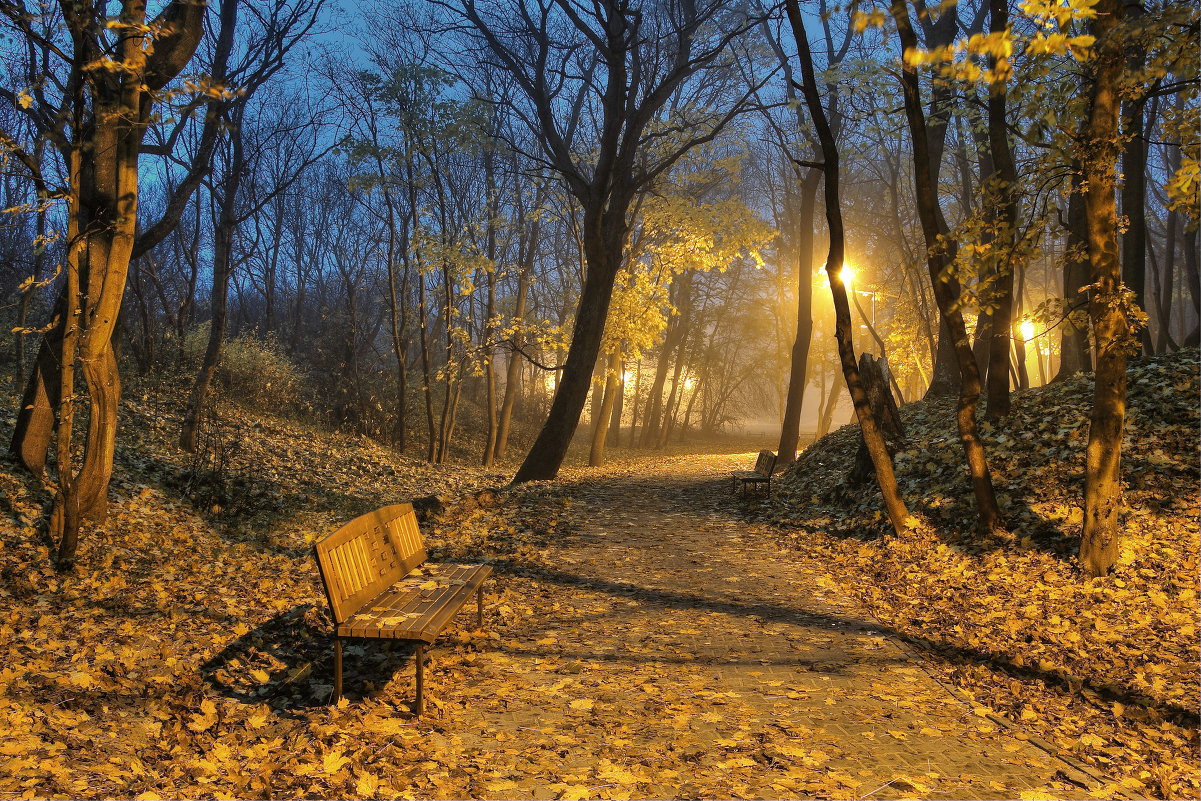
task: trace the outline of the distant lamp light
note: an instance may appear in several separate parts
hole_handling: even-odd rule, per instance
[[[1023,340],[1028,340],[1033,339],[1035,332],[1035,328],[1034,324],[1031,320],[1027,319],[1020,324],[1020,332]]]

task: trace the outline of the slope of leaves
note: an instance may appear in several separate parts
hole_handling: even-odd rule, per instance
[[[858,443],[858,428],[849,425],[809,447],[783,479],[777,500],[751,513],[774,522],[794,546],[827,557],[832,581],[855,592],[877,618],[933,659],[948,682],[973,699],[982,713],[997,712],[1071,756],[1119,780],[1133,796],[1197,797],[1199,792],[1198,710],[1201,706],[1198,625],[1199,356],[1195,350],[1130,364],[1127,428],[1123,445],[1124,509],[1120,563],[1107,579],[1084,580],[1075,559],[1082,513],[1083,461],[1092,396],[1091,375],[1016,395],[1010,418],[981,425],[1010,536],[982,538],[973,533],[974,507],[954,423],[953,401],[912,404],[901,411],[909,443],[896,457],[898,479],[916,524],[908,537],[886,539],[878,488],[847,486],[846,476]]]

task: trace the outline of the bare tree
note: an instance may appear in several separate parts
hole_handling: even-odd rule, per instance
[[[719,66],[732,41],[749,27],[744,13],[723,11],[718,1],[648,3],[626,0],[602,0],[587,6],[564,0],[483,4],[470,0],[437,3],[468,22],[466,33],[487,48],[488,60],[509,74],[526,103],[512,103],[512,109],[538,138],[542,161],[559,174],[582,209],[582,248],[587,268],[576,314],[570,347],[546,422],[514,480],[518,482],[552,478],[557,474],[585,403],[629,229],[629,210],[637,194],[665,173],[689,150],[712,139],[743,107],[746,96],[731,98]]]

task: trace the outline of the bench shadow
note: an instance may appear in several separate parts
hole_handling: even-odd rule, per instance
[[[333,702],[333,673],[334,651],[328,616],[324,609],[311,604],[303,604],[280,613],[240,636],[200,666],[199,675],[208,686],[223,696],[248,705],[269,704],[277,715],[300,717],[311,710],[330,706]],[[400,674],[405,674],[397,691],[402,699],[410,700],[413,693],[412,662],[414,648],[405,642],[349,640],[344,642],[343,697],[353,703],[380,696]]]

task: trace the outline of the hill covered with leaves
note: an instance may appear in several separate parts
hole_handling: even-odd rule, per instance
[[[860,439],[857,426],[847,426],[809,447],[783,478],[776,502],[753,509],[752,516],[772,522],[793,547],[828,556],[830,586],[853,591],[878,619],[931,658],[947,682],[968,696],[981,712],[1035,734],[1063,753],[1122,779],[1132,796],[1196,797],[1199,792],[1198,710],[1201,706],[1198,629],[1199,369],[1197,350],[1131,363],[1123,464],[1125,506],[1120,564],[1108,579],[1084,579],[1077,565],[1084,461],[1092,399],[1091,374],[1015,395],[1010,417],[980,424],[1009,536],[982,538],[973,532],[975,507],[954,423],[954,400],[910,404],[901,410],[908,442],[895,458],[900,487],[917,525],[903,540],[891,536],[875,484],[853,486],[846,479]]]

